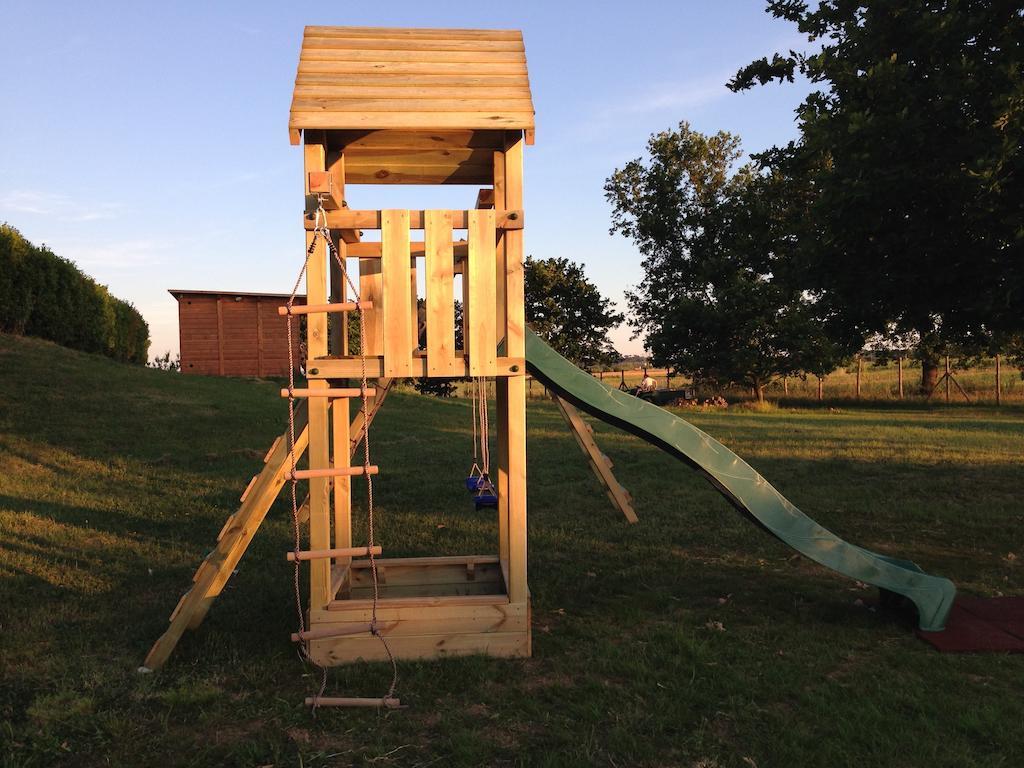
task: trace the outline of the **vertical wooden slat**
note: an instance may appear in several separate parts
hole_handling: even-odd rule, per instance
[[[325,549],[330,547],[330,490],[328,478],[314,478],[309,481],[310,518],[309,523],[309,544],[311,549]],[[309,469],[325,469],[330,467],[329,444],[328,398],[311,396],[307,405],[309,417]],[[321,242],[307,260],[307,301],[311,304],[327,303],[328,265],[328,251],[325,243]],[[319,560],[310,562],[310,609],[315,610],[326,606],[330,599],[330,560]],[[327,355],[327,313],[314,313],[307,316],[307,350],[310,359]],[[309,172],[326,170],[326,158],[323,132],[307,131],[304,150],[306,195],[308,192]],[[329,384],[326,380],[310,380],[307,385],[312,389],[328,388]],[[306,232],[306,247],[308,252],[314,237],[314,232]]]
[[[386,377],[408,377],[413,374],[412,341],[414,318],[410,312],[409,289],[410,239],[408,210],[382,210],[381,217],[382,257],[381,262],[382,277],[384,373]]]
[[[363,326],[360,330],[360,337],[364,356],[379,356],[383,354],[383,320],[381,259],[359,259],[360,274],[359,285],[359,298],[363,301],[370,301],[374,308],[362,311],[361,315]]]
[[[508,477],[508,548],[509,596],[511,603],[528,601],[527,576],[526,416],[526,382],[525,371],[519,371],[517,375],[503,378],[507,396],[507,413],[504,418]],[[505,232],[506,254],[505,274],[507,311],[507,354],[511,357],[523,357],[525,353],[525,318],[523,274],[523,232],[518,230]],[[521,209],[523,205],[523,134],[518,131],[506,133],[505,162],[505,208]]]
[[[493,311],[496,289],[495,213],[493,209],[481,210],[468,211],[468,262],[469,296],[467,306],[469,314],[468,337],[465,341],[469,358],[469,375],[474,376],[488,376],[496,374],[497,362],[497,342]]]
[[[455,344],[454,309],[453,240],[451,215],[449,211],[439,210],[427,210],[425,214],[426,331],[427,335],[427,376],[449,376],[453,368]]]

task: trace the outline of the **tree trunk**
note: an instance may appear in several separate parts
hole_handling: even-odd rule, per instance
[[[938,381],[940,372],[940,362],[938,357],[932,358],[922,358],[922,375],[920,393],[927,396],[935,387]]]

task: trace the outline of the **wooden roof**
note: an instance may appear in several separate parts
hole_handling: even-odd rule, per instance
[[[417,130],[463,129],[523,129],[532,140],[534,113],[522,36],[519,30],[424,29],[310,26],[305,28],[290,114],[289,131],[292,144],[298,144],[302,129],[394,129]]]

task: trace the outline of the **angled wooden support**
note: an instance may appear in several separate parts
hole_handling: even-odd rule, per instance
[[[591,428],[583,419],[573,405],[552,392],[551,397],[555,402],[582,452],[588,459],[595,476],[605,489],[613,506],[621,512],[630,523],[638,523],[638,518],[633,508],[631,496],[619,483],[613,474],[611,461],[601,452],[594,439]]]

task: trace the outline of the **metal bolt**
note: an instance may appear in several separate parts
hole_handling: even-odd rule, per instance
[[[310,374],[315,376],[319,374],[319,372],[318,368],[313,368],[310,370]]]
[[[516,373],[519,371],[520,367],[517,365],[513,365],[509,368],[512,373]]]

